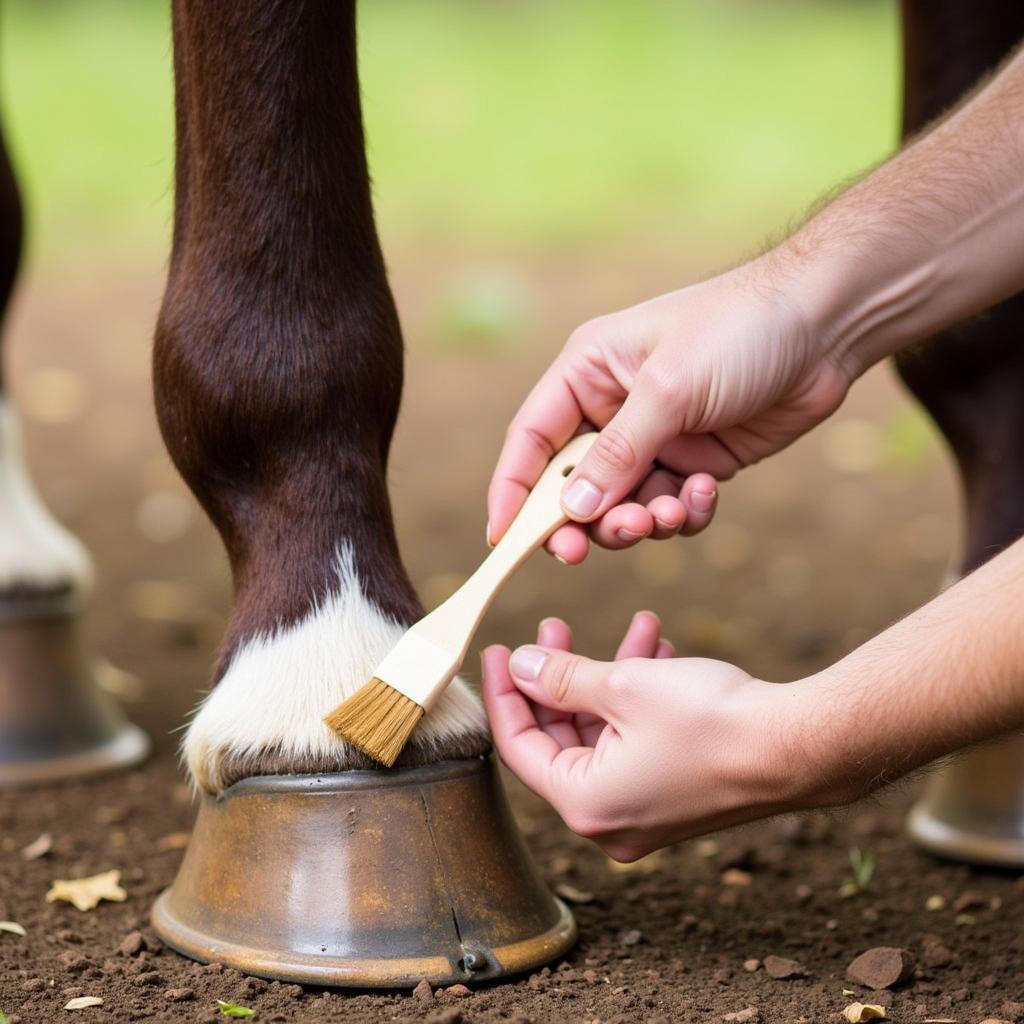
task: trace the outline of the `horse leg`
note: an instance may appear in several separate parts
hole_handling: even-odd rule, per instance
[[[402,340],[373,220],[358,93],[354,3],[322,0],[174,0],[173,20],[176,85],[176,196],[173,252],[155,340],[154,375],[158,419],[172,459],[222,536],[235,581],[233,611],[214,673],[216,684],[190,723],[183,750],[197,785],[215,793],[244,776],[373,766],[323,725],[322,716],[370,678],[376,663],[422,610],[400,561],[386,490],[386,462],[402,386]],[[407,765],[482,754],[490,746],[480,704],[458,681],[417,731],[401,762]]]
[[[0,785],[19,785],[72,777],[134,763],[148,751],[148,741],[141,731],[127,723],[114,703],[100,690],[81,651],[77,635],[79,599],[92,579],[91,561],[81,544],[52,517],[35,490],[23,458],[18,417],[6,393],[4,374],[0,370]],[[20,263],[23,218],[19,190],[0,134],[0,320],[6,313]]]
[[[30,480],[23,458],[18,417],[7,396],[5,375],[0,367],[0,603],[20,595],[67,594],[85,589],[92,580],[91,562],[83,546],[55,520],[44,506]],[[3,140],[0,135],[0,319],[5,318],[19,268],[22,243],[23,213],[18,187]]]
[[[966,506],[966,542],[961,571],[973,569],[1024,533],[1024,351],[1018,340],[1024,324],[1024,297],[1018,296],[986,313],[937,336],[897,357],[897,367],[906,384],[931,414],[948,441],[962,476]],[[905,88],[904,133],[911,136],[952,106],[987,73],[994,70],[1024,36],[1024,9],[1016,5],[987,0],[967,10],[952,0],[923,5],[906,0],[903,9],[905,46]]]
[[[1019,296],[898,356],[897,367],[906,384],[935,420],[950,445],[962,480],[966,517],[965,542],[960,564],[961,573],[970,571],[1024,534],[1024,351],[1019,340],[1024,328],[1024,296]],[[1024,36],[1024,7],[995,0],[983,0],[967,9],[955,0],[935,0],[927,5],[906,0],[903,5],[905,61],[904,133],[912,136],[954,104],[1009,54]],[[1024,741],[1016,739],[971,751],[935,775],[910,819],[911,833],[919,842],[945,855],[971,860],[1024,863],[1024,822],[1017,809],[1024,805]]]

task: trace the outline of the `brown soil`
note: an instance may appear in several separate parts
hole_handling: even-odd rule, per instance
[[[214,966],[200,967],[161,947],[147,923],[151,901],[171,880],[194,812],[175,759],[175,730],[204,685],[228,600],[228,581],[219,546],[197,514],[182,522],[176,498],[185,494],[164,457],[148,408],[147,334],[159,292],[158,260],[150,277],[71,267],[34,280],[12,324],[15,390],[28,410],[32,466],[48,501],[94,551],[102,578],[86,619],[92,649],[143,680],[129,713],[154,736],[156,753],[142,768],[102,780],[0,794],[0,918],[24,925],[26,938],[0,931],[0,1009],[22,1023],[65,1019],[63,1005],[76,995],[100,995],[104,1006],[78,1011],[83,1020],[218,1021],[217,998],[252,1007],[259,1021],[718,1021],[834,1021],[850,1001],[883,1002],[897,1021],[1024,1019],[1024,886],[1016,876],[941,864],[915,851],[902,836],[902,814],[913,788],[840,816],[782,820],[674,848],[624,868],[572,834],[536,799],[509,781],[520,823],[549,881],[575,897],[582,940],[563,965],[464,994],[344,994],[266,982]],[[491,615],[480,641],[521,642],[543,614],[562,614],[575,626],[581,650],[606,656],[631,611],[653,606],[683,651],[729,658],[768,678],[789,679],[813,671],[930,594],[940,581],[955,533],[951,480],[934,444],[908,456],[902,427],[878,436],[902,400],[883,370],[864,383],[834,426],[726,488],[719,525],[705,537],[616,556],[602,554],[575,571],[538,558],[514,583]],[[425,342],[433,300],[466,261],[397,268],[395,278],[411,345],[408,395],[391,470],[404,557],[429,603],[444,595],[481,555],[484,483],[505,421],[554,344],[577,320],[673,284],[664,270],[621,277],[586,267],[535,266],[525,284],[535,303],[532,337],[495,351],[448,353]],[[850,961],[875,946],[906,947],[918,959],[913,978],[892,992],[876,993],[843,980]],[[84,913],[43,899],[52,880],[92,874],[120,868],[129,899]],[[840,898],[853,845],[876,853],[877,869],[866,892]],[[787,979],[772,978],[760,963],[769,955],[796,960],[807,973]],[[19,851],[44,831],[54,838],[50,853],[28,862]],[[135,930],[144,946],[127,956],[118,949]],[[59,388],[44,373],[53,366],[69,371]],[[944,897],[942,910],[924,909],[934,896]]]

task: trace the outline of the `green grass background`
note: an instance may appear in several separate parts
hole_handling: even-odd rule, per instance
[[[614,245],[638,237],[688,250],[721,250],[751,245],[783,227],[820,193],[886,155],[895,142],[898,107],[898,43],[895,5],[877,0],[628,0],[364,0],[360,10],[360,51],[369,148],[381,225],[387,244],[419,243],[513,249]],[[8,0],[0,8],[0,82],[8,138],[30,206],[33,254],[39,261],[126,250],[163,251],[169,233],[172,168],[172,100],[168,4],[151,0]]]

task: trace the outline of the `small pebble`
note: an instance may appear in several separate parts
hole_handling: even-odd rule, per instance
[[[807,975],[806,968],[797,961],[792,959],[770,955],[765,957],[763,963],[766,971],[772,978],[783,980],[803,977]]]
[[[432,987],[426,978],[422,978],[413,989],[411,993],[412,997],[422,1002],[432,1002],[434,998]]]
[[[122,941],[118,949],[122,956],[135,957],[145,950],[147,945],[144,937],[140,931],[131,931]]]
[[[183,987],[181,988],[174,988],[168,989],[165,993],[165,997],[168,1001],[175,1002],[182,1002],[192,1000],[196,994],[191,988]]]
[[[761,966],[761,961],[756,958],[751,958],[743,961],[743,967],[745,971],[753,973],[757,971]]]
[[[846,977],[851,981],[872,989],[886,989],[903,983],[910,979],[916,965],[916,958],[909,950],[893,947],[876,947],[866,951],[854,959],[847,967]]]
[[[758,1008],[754,1006],[749,1006],[741,1010],[724,1015],[723,1020],[729,1022],[739,1022],[739,1024],[751,1024],[751,1022],[758,1022],[762,1019]]]

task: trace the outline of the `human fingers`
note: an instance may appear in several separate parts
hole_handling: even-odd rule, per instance
[[[555,648],[566,651],[571,651],[573,639],[571,630],[567,623],[556,617],[547,617],[538,624],[537,641],[538,646]]]
[[[650,537],[656,540],[668,539],[678,534],[687,517],[688,511],[680,497],[685,479],[660,467],[649,475],[637,490],[636,499],[647,508],[655,524]]]
[[[614,507],[604,516],[590,526],[590,537],[598,545],[610,550],[620,550],[634,545],[650,535],[655,526],[653,518],[643,505],[636,502],[628,502]]]
[[[703,530],[712,520],[716,511],[718,492],[715,478],[706,473],[698,473],[687,478],[679,498],[686,508],[686,515],[680,531],[685,536],[691,536]]]
[[[641,371],[619,410],[601,431],[597,439],[569,476],[561,496],[563,509],[576,522],[593,522],[622,500],[649,472],[660,448],[679,432],[680,415],[669,388],[657,385]]]
[[[508,669],[517,687],[533,702],[555,710],[577,713],[586,712],[597,714],[607,719],[608,715],[606,683],[609,665],[563,651],[532,645],[516,648],[509,661]]]
[[[574,523],[568,523],[555,531],[545,544],[545,549],[557,559],[567,565],[575,565],[583,562],[589,551],[589,540],[586,528]]]
[[[501,646],[492,646],[484,651],[482,657],[483,682],[482,691],[495,745],[503,761],[524,784],[550,803],[554,803],[564,782],[564,775],[591,755],[591,749],[583,746],[565,749],[538,725],[531,703],[519,689],[509,672],[509,650]]]
[[[563,371],[564,360],[557,359],[528,395],[508,428],[488,489],[488,543],[495,544],[505,532],[550,460],[571,438],[583,420],[582,412]]]
[[[558,742],[562,747],[579,746],[581,741],[574,715],[570,712],[548,708],[542,705],[535,705],[533,709],[539,727]],[[568,651],[572,650],[572,636],[570,628],[564,621],[553,617],[542,620],[538,627],[537,638],[537,645]]]
[[[649,611],[639,611],[633,617],[625,635],[615,654],[615,661],[630,658],[653,658],[657,651],[661,630],[661,623],[657,615]]]

